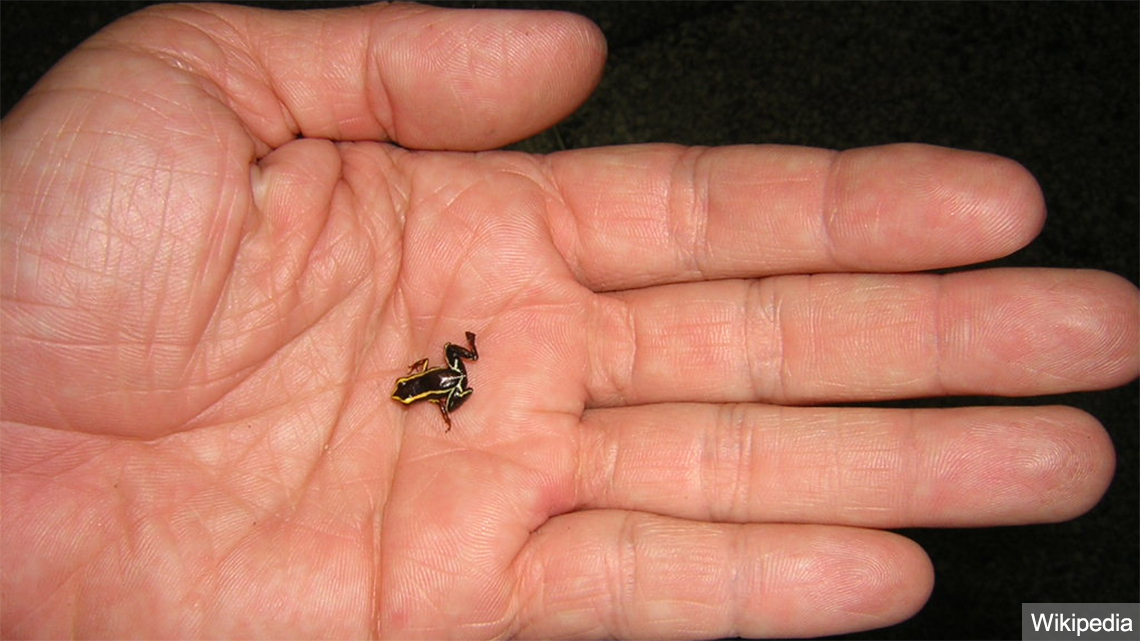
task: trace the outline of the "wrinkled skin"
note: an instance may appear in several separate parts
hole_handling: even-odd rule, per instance
[[[827,634],[889,625],[920,609],[934,581],[929,560],[914,543],[880,528],[1035,523],[1073,518],[1098,501],[1114,471],[1111,444],[1094,418],[1064,406],[926,410],[841,409],[834,403],[949,394],[1030,395],[1117,386],[1137,376],[1137,291],[1119,277],[1090,271],[984,270],[941,276],[906,272],[986,261],[1029,243],[1043,222],[1043,201],[1034,179],[1014,161],[915,144],[847,151],[770,147],[691,149],[662,145],[577,151],[542,157],[485,151],[540,130],[574,110],[596,84],[606,53],[600,32],[581,18],[561,14],[438,10],[407,5],[285,14],[225,6],[164,6],[109,26],[59,64],[3,122],[2,369],[2,632],[4,636],[215,637],[699,637]],[[469,367],[474,395],[454,415],[450,434],[432,405],[405,408],[389,399],[394,378],[468,331],[478,333],[481,359]]]

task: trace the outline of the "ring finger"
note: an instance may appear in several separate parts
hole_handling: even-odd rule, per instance
[[[1102,427],[1088,414],[1066,407],[989,407],[941,409],[807,408],[758,405],[662,404],[647,406],[592,410],[586,413],[579,436],[577,507],[629,509],[688,519],[718,522],[790,522],[852,525],[870,527],[975,526],[1058,521],[1076,516],[1093,506],[1108,485],[1114,469],[1113,447]]]

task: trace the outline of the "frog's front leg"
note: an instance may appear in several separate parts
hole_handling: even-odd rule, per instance
[[[410,365],[408,370],[409,374],[413,372],[418,368],[420,368],[420,374],[428,369],[428,358],[423,358]]]

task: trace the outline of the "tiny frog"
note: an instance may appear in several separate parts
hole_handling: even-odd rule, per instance
[[[470,332],[465,332],[470,350],[447,342],[444,348],[446,365],[428,368],[428,358],[423,358],[410,366],[408,375],[397,379],[392,395],[392,399],[406,405],[425,400],[437,404],[447,425],[447,431],[451,430],[451,420],[449,414],[465,402],[474,390],[467,383],[467,374],[463,359],[474,361],[478,360],[478,353],[475,344],[476,335]]]

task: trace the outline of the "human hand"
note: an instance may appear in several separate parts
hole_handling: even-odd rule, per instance
[[[1068,519],[1095,503],[1112,473],[1111,446],[1092,417],[1058,407],[922,410],[840,409],[816,404],[957,393],[1035,394],[1112,386],[1136,377],[1136,291],[1106,274],[1049,270],[983,271],[945,276],[888,274],[977,262],[1007,253],[1033,237],[1043,208],[1033,179],[1013,163],[982,155],[912,146],[833,152],[783,148],[684,149],[665,146],[592,150],[553,155],[425,153],[398,149],[487,149],[543,128],[575,108],[599,74],[604,50],[597,30],[572,16],[381,7],[347,11],[279,14],[231,7],[162,7],[116,24],[55,69],[3,124],[2,544],[3,634],[108,636],[691,636],[824,634],[890,624],[921,607],[933,579],[922,551],[882,527],[1024,523]],[[402,408],[388,399],[395,376],[475,330],[483,358],[469,368],[475,392],[448,434],[433,407]]]

